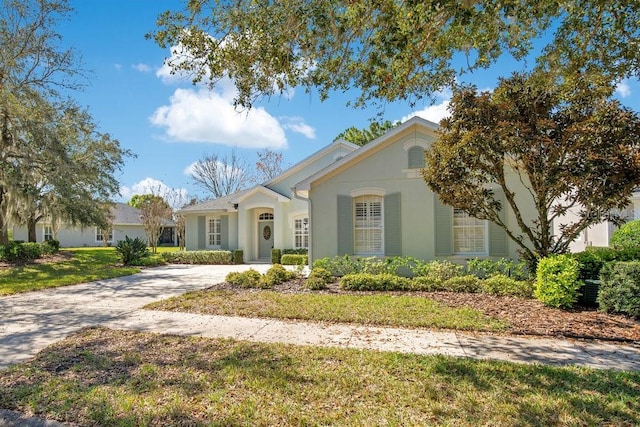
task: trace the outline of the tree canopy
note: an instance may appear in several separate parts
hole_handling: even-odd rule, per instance
[[[47,214],[52,220],[61,219],[73,223],[100,225],[107,222],[108,210],[105,203],[119,191],[119,185],[113,175],[123,165],[124,157],[131,154],[108,135],[99,132],[89,113],[67,97],[69,93],[80,88],[84,74],[79,60],[72,50],[60,48],[60,35],[53,29],[58,20],[72,11],[66,0],[2,0],[0,10],[0,124],[0,245],[8,240],[7,231],[10,222],[33,225],[35,219]]]
[[[494,92],[479,92],[472,85],[454,89],[450,106],[451,116],[441,122],[440,137],[426,152],[426,166],[422,174],[427,184],[443,202],[480,219],[485,219],[501,226],[520,247],[523,255],[529,260],[567,251],[569,244],[588,226],[611,218],[611,210],[626,208],[633,190],[640,184],[640,119],[637,114],[621,106],[615,101],[602,99],[596,92],[581,91],[581,98],[575,97],[569,102],[564,100],[559,87],[539,76],[516,74],[507,79],[502,79]],[[518,227],[508,224],[503,213],[508,208],[513,214]],[[571,209],[578,212],[577,219],[571,222],[562,217]],[[560,235],[553,235],[552,221],[562,221]]]
[[[392,122],[388,120],[382,122],[372,121],[368,128],[359,129],[353,126],[338,134],[334,140],[343,139],[356,145],[362,146],[381,136],[391,129],[392,129],[400,124],[400,122]]]
[[[235,105],[250,108],[258,97],[285,93],[291,86],[318,90],[322,100],[333,91],[361,90],[353,105],[362,106],[371,101],[406,101],[413,103],[453,84],[457,76],[487,67],[504,54],[523,61],[531,54],[537,55],[536,68],[553,73],[570,85],[583,78],[599,83],[595,86],[611,93],[616,83],[626,77],[640,75],[640,2],[624,0],[518,0],[496,1],[492,0],[378,1],[299,0],[280,2],[199,0],[187,2],[187,10],[163,13],[158,20],[159,29],[150,35],[160,47],[173,49],[168,63],[174,72],[191,74],[195,82],[203,81],[212,84],[223,78],[231,78],[238,90]]]

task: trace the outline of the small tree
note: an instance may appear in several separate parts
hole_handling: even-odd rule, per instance
[[[178,241],[179,250],[184,250],[185,246],[186,230],[186,219],[184,215],[177,215],[175,219],[176,229],[176,237]]]
[[[261,151],[257,152],[258,160],[256,163],[256,182],[265,182],[281,174],[283,170],[283,158],[282,154],[266,148]]]
[[[441,122],[441,136],[427,152],[423,175],[427,184],[443,202],[461,210],[476,218],[488,220],[500,226],[519,247],[523,256],[533,266],[538,258],[567,251],[570,243],[588,226],[611,218],[610,211],[626,207],[633,190],[640,184],[640,120],[636,114],[615,102],[602,99],[586,88],[571,94],[571,102],[563,101],[567,97],[553,83],[544,79],[516,74],[508,79],[502,79],[494,92],[477,93],[475,87],[463,87],[455,90],[450,104],[451,116]],[[559,235],[553,235],[552,223],[560,220],[570,209],[579,211],[575,221],[564,220]],[[500,210],[507,208],[513,213],[517,226],[508,225]],[[504,194],[504,202],[500,201],[491,187],[500,189]]]
[[[357,145],[362,146],[381,136],[391,129],[397,127],[400,123],[399,121],[393,122],[387,120],[383,122],[372,121],[369,128],[359,129],[355,127],[351,127],[340,133],[334,140],[343,139]]]
[[[167,203],[162,197],[155,195],[146,195],[138,196],[134,195],[129,203],[135,203],[141,214],[141,218],[149,246],[151,247],[154,254],[157,252],[158,241],[165,227],[172,217],[173,211]]]

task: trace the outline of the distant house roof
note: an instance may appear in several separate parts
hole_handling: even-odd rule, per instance
[[[204,202],[184,207],[177,212],[179,213],[194,213],[216,211],[224,211],[235,210],[233,205],[239,203],[239,199],[246,194],[255,189],[255,187],[238,191],[229,195],[221,197],[216,199],[204,201]]]
[[[140,210],[124,203],[115,203],[111,210],[112,217],[113,219],[112,223],[115,225],[142,225],[141,214]],[[169,226],[174,226],[175,224],[173,220],[167,220],[164,225]]]

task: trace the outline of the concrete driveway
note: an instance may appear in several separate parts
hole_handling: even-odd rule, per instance
[[[370,326],[281,321],[276,319],[259,319],[141,310],[145,304],[189,291],[205,288],[223,280],[228,272],[253,268],[264,273],[271,265],[211,266],[170,265],[145,270],[136,275],[0,298],[0,369],[29,359],[46,346],[85,326],[97,326],[172,334],[230,338],[263,342],[280,342],[293,344],[344,347],[424,354],[441,354],[464,357],[557,365],[575,365],[596,368],[640,370],[640,346],[554,339],[542,339],[456,332],[374,327]]]

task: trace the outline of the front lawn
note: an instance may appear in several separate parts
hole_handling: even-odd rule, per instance
[[[352,295],[344,294],[336,295],[320,293],[284,293],[273,291],[243,292],[228,290],[206,290],[191,292],[165,300],[149,304],[144,308],[160,310],[193,312],[203,314],[272,318],[313,321],[341,322],[400,327],[423,327],[465,330],[488,331],[498,331],[506,329],[507,324],[484,315],[480,311],[469,308],[451,308],[427,298],[419,298],[412,296],[381,294],[377,295]]]
[[[0,371],[0,407],[76,425],[204,425],[215,426],[330,425],[334,426],[421,425],[490,426],[591,425],[640,425],[640,373],[597,370],[571,367],[561,368],[438,356],[423,356],[375,351],[241,342],[230,340],[170,336],[99,328],[85,330],[44,350],[32,361]]]
[[[106,248],[66,248],[60,251],[62,255],[70,255],[67,259],[62,258],[54,262],[41,262],[15,266],[7,266],[0,269],[0,295],[6,295],[74,284],[134,274],[141,270],[137,267],[126,267],[121,265],[118,255],[112,247]]]

